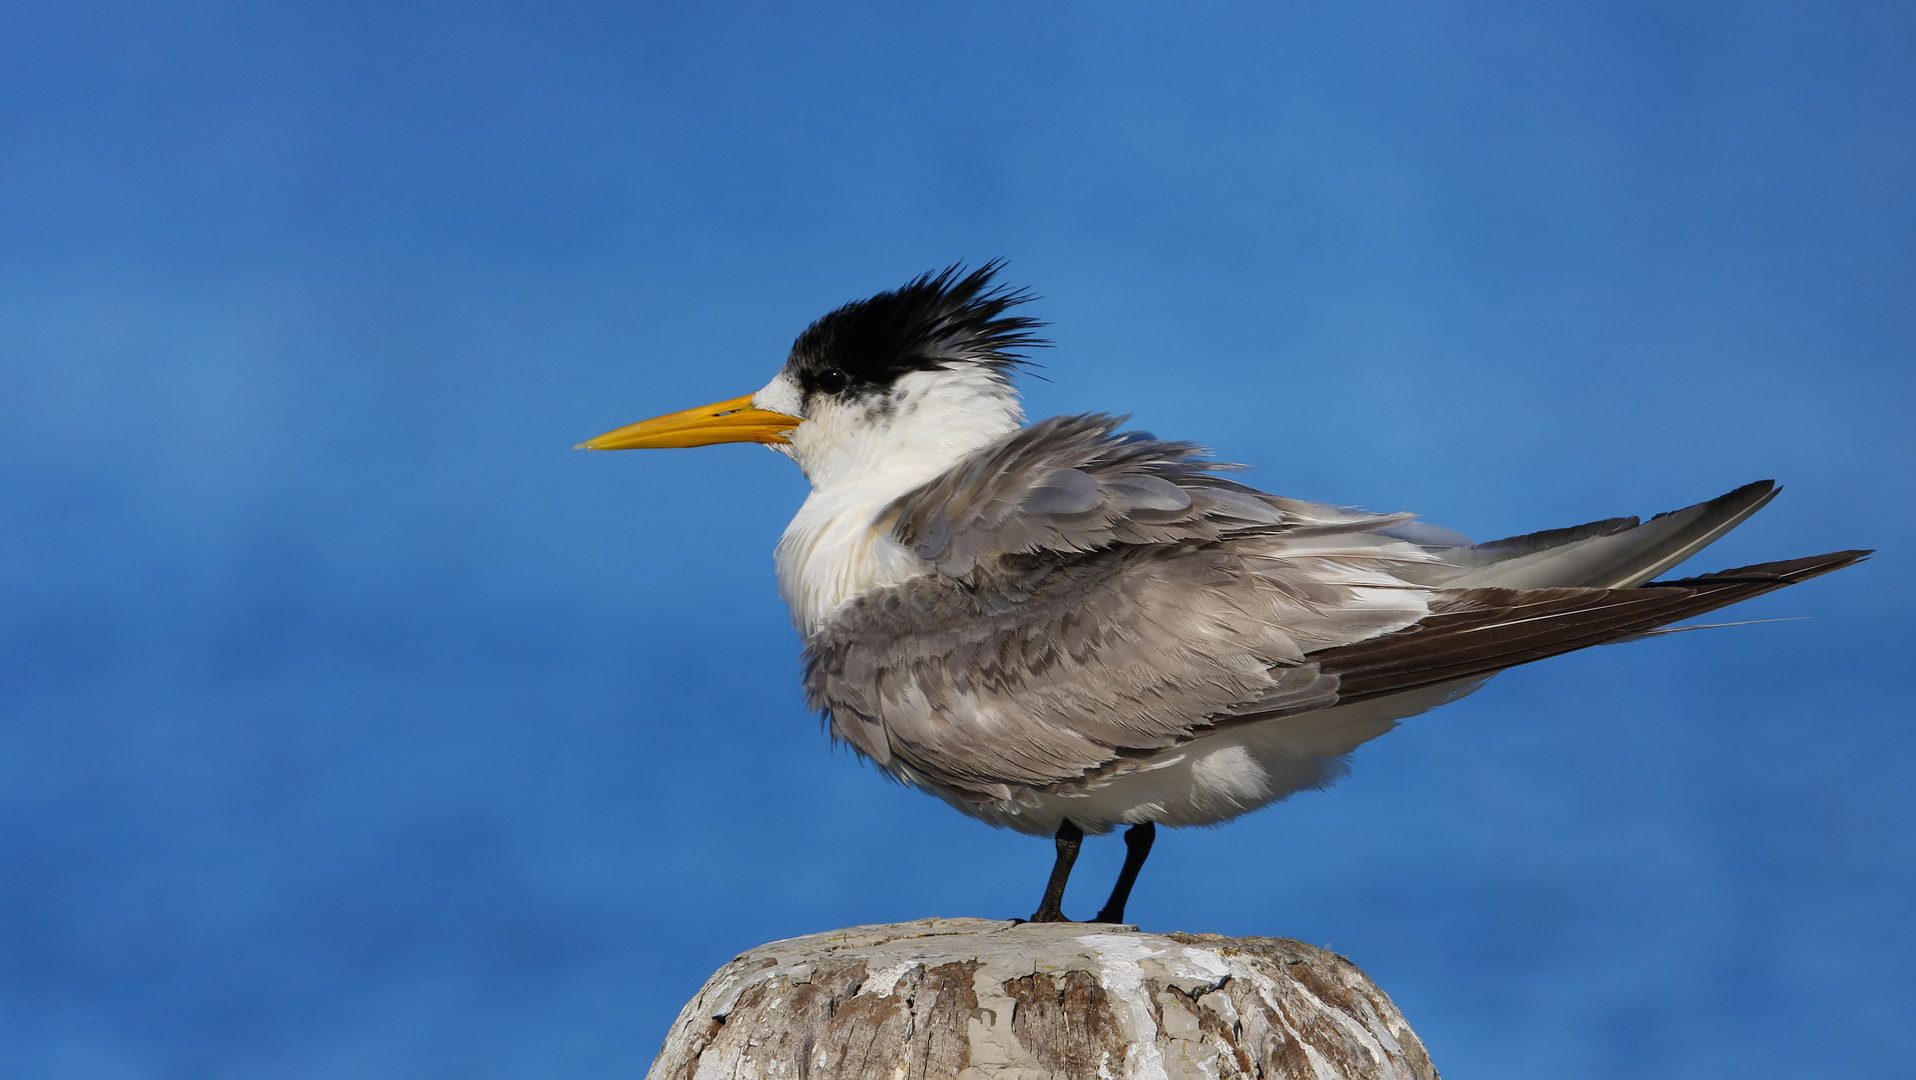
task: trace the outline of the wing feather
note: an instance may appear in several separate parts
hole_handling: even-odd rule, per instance
[[[1448,588],[1538,588],[1561,587],[1622,588],[1638,585],[1690,557],[1741,523],[1773,499],[1780,489],[1773,481],[1757,481],[1709,501],[1659,515],[1645,522],[1635,517],[1623,517],[1444,550],[1441,559],[1415,575],[1423,582]]]
[[[839,611],[807,644],[805,684],[814,706],[830,714],[835,732],[881,764],[981,798],[1009,798],[1011,789],[1076,781],[1126,755],[1174,746],[1244,711],[1272,715],[1335,704],[1338,684],[1305,657],[1313,649],[1375,636],[1414,622],[1424,610],[1361,603],[1350,565],[1308,557],[1287,561],[1218,545],[1118,546],[1077,556],[1041,555],[1002,558],[973,584],[929,574],[864,594]]]
[[[1122,418],[1094,414],[1053,418],[1029,426],[894,502],[878,523],[942,573],[961,578],[997,555],[1040,552],[1088,552],[1116,544],[1161,544],[1218,539],[1257,530],[1300,525],[1332,525],[1350,532],[1371,532],[1409,519],[1407,515],[1374,515],[1271,496],[1218,474],[1234,467],[1208,460],[1195,444],[1157,440],[1143,433],[1118,431]],[[1402,544],[1379,533],[1373,544]]]

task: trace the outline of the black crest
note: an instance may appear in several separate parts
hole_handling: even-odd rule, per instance
[[[814,322],[796,339],[788,363],[805,393],[844,394],[886,388],[907,372],[942,369],[965,363],[982,365],[1002,377],[1029,361],[1017,351],[1048,344],[1032,332],[1044,324],[1035,319],[1007,312],[1032,298],[1031,294],[992,283],[1002,263],[996,259],[971,272],[958,263],[936,273],[927,272],[902,287],[844,305]]]

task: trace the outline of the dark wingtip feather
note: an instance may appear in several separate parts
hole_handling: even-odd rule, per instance
[[[1652,582],[1642,587],[1647,588],[1674,587],[1696,587],[1705,585],[1752,584],[1790,585],[1832,572],[1863,561],[1874,554],[1874,549],[1853,549],[1838,552],[1740,567],[1686,578]]]
[[[1773,500],[1782,489],[1774,480],[1765,479],[1749,483],[1699,505],[1661,513],[1649,519],[1653,521],[1694,510],[1703,510],[1707,516],[1727,516],[1735,523],[1745,520]]]

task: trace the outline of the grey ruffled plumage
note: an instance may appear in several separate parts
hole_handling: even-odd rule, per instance
[[[1206,825],[1253,808],[1240,798],[1123,808],[1114,816],[1084,793],[1144,770],[1221,730],[1252,724],[1314,729],[1253,760],[1269,777],[1254,806],[1321,784],[1351,749],[1391,727],[1390,705],[1295,722],[1296,715],[1391,697],[1407,716],[1465,692],[1503,668],[1653,629],[1856,561],[1860,551],[1727,572],[1730,578],[1635,587],[1729,530],[1776,494],[1768,481],[1645,523],[1628,517],[1466,547],[1422,547],[1392,534],[1409,516],[1371,514],[1269,495],[1227,478],[1192,445],[1121,432],[1112,417],[1078,416],[1041,421],[995,442],[893,503],[876,522],[931,565],[932,572],[862,593],[840,608],[806,642],[805,686],[812,704],[831,718],[833,732],[886,770],[994,823],[1049,835],[1066,815],[1087,833],[1145,821]]]

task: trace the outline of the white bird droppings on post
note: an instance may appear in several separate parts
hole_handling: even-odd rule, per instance
[[[1024,924],[974,919],[929,919],[910,923],[854,928],[773,943],[745,953],[721,969],[680,1015],[648,1077],[654,1080],[898,1077],[907,1080],[1223,1080],[1251,1075],[1338,1080],[1436,1080],[1428,1055],[1386,995],[1343,957],[1284,939],[1140,933],[1129,927]]]

